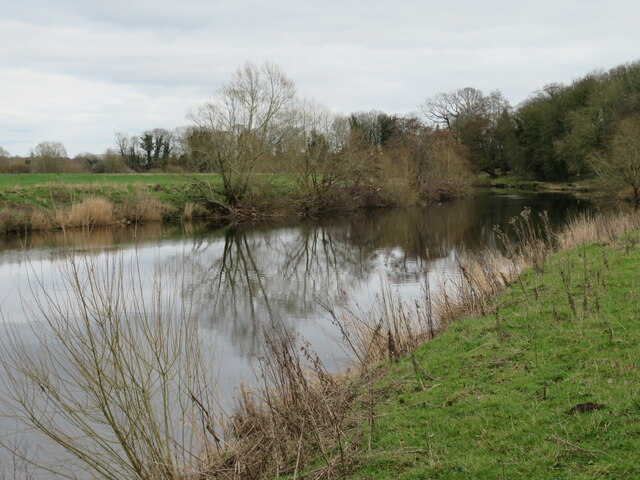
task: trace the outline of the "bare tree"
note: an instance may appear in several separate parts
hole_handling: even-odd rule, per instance
[[[47,141],[39,143],[31,152],[32,156],[41,157],[63,158],[67,158],[67,152],[64,146],[61,142]]]
[[[30,155],[35,167],[35,170],[40,172],[57,173],[68,171],[70,166],[67,157],[67,152],[62,142],[46,141],[40,143],[33,148]]]
[[[211,386],[197,330],[198,324],[179,272],[156,270],[150,278],[143,275],[136,260],[131,264],[114,254],[101,261],[99,269],[95,257],[71,255],[61,268],[62,287],[53,291],[46,288],[41,274],[34,277],[32,288],[35,304],[32,311],[31,331],[25,336],[7,326],[0,342],[2,382],[5,407],[28,428],[37,432],[68,453],[75,462],[46,463],[46,459],[30,457],[24,459],[40,468],[67,478],[79,478],[70,464],[85,472],[80,478],[159,480],[198,478],[197,472],[216,438],[210,415]],[[182,296],[166,295],[167,283],[174,279]],[[10,436],[4,435],[0,443],[11,450]]]
[[[610,150],[607,156],[599,155],[593,158],[593,166],[596,173],[612,187],[623,185],[631,187],[633,194],[633,199],[636,209],[640,204],[640,119],[636,117],[630,117],[623,120],[619,126],[617,132],[612,141]]]
[[[353,177],[353,173],[359,169],[355,156],[349,156],[345,154],[350,144],[351,131],[348,118],[337,115],[324,106],[309,100],[303,100],[296,103],[293,134],[278,153],[286,159],[286,169],[295,176],[298,183],[304,191],[320,194],[336,185]]]
[[[449,130],[458,138],[465,121],[471,118],[481,115],[484,111],[486,107],[486,99],[480,90],[469,87],[460,89],[446,93],[440,93],[428,99],[421,105],[420,109],[427,119]]]
[[[248,192],[250,181],[258,159],[279,150],[294,131],[292,127],[294,113],[292,108],[295,97],[295,86],[279,67],[270,63],[266,63],[259,67],[249,63],[237,69],[230,81],[219,89],[212,100],[189,117],[204,134],[193,138],[200,141],[200,145],[193,145],[192,149],[204,158],[209,170],[221,174],[223,182],[223,194],[229,204],[236,205],[240,203]]]
[[[498,89],[485,96],[480,90],[468,87],[447,93],[440,93],[426,100],[420,107],[421,111],[428,120],[449,131],[455,139],[465,145],[469,151],[469,157],[477,171],[484,171],[492,176],[496,176],[495,169],[505,163],[502,155],[503,147],[497,131],[500,117],[511,108]]]
[[[143,161],[143,156],[139,146],[139,139],[134,136],[130,136],[123,132],[117,132],[115,135],[118,150],[124,161],[129,167],[135,170],[140,169]]]

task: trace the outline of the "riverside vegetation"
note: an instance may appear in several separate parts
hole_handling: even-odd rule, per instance
[[[25,348],[14,335],[5,338],[5,367],[13,387],[13,402],[26,422],[75,456],[87,473],[101,478],[178,479],[315,478],[456,478],[557,478],[629,478],[637,476],[638,391],[635,383],[638,310],[635,271],[640,255],[640,217],[636,214],[576,218],[563,232],[552,233],[544,219],[536,224],[526,210],[511,223],[520,241],[506,244],[506,254],[460,255],[458,273],[443,290],[425,285],[424,299],[414,306],[403,305],[388,292],[373,313],[340,315],[327,306],[353,355],[353,367],[348,374],[330,374],[315,353],[284,329],[269,329],[259,372],[265,387],[255,390],[242,388],[234,411],[220,418],[215,403],[215,383],[207,373],[206,349],[202,348],[188,306],[162,296],[162,276],[156,274],[151,296],[131,297],[146,281],[133,275],[133,285],[116,261],[102,276],[88,262],[88,282],[79,274],[80,262],[68,263],[69,285],[65,299],[43,295],[44,323],[35,329],[41,349]],[[69,297],[80,307],[81,316],[68,317]],[[58,365],[65,376],[52,375],[49,364]],[[73,429],[66,423],[42,419],[67,418]]]
[[[487,94],[470,87],[431,96],[419,106],[420,115],[390,115],[376,110],[337,116],[328,108],[298,97],[293,82],[275,65],[267,63],[259,67],[251,64],[242,65],[208,102],[189,115],[192,125],[171,131],[159,127],[134,136],[117,132],[115,147],[100,155],[82,153],[71,160],[60,142],[41,142],[26,158],[14,157],[0,147],[0,172],[10,174],[0,180],[0,231],[93,226],[126,222],[188,219],[198,216],[236,221],[291,215],[310,216],[386,206],[411,205],[466,195],[480,173],[489,177],[491,185],[533,187],[558,182],[598,185],[610,195],[624,196],[640,206],[640,118],[640,64],[634,62],[604,72],[596,71],[567,85],[549,84],[513,108],[498,90]],[[115,173],[147,173],[129,178]]]

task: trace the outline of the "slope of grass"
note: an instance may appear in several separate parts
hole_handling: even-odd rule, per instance
[[[212,174],[183,175],[179,174],[22,174],[18,175],[0,175],[0,231],[21,231],[27,229],[56,228],[59,224],[41,221],[39,227],[31,220],[34,212],[53,218],[58,212],[66,210],[88,199],[101,198],[113,202],[116,220],[127,221],[133,218],[142,219],[137,213],[141,206],[152,204],[159,213],[153,217],[178,220],[189,205],[200,205],[199,211],[206,214],[206,202],[209,198],[222,202],[223,198],[218,192],[222,191],[222,180],[220,175]],[[265,201],[282,199],[298,188],[294,180],[289,176],[257,175],[251,184],[256,196]]]
[[[158,173],[142,174],[133,173],[127,174],[59,173],[31,173],[33,174],[0,175],[0,188],[13,187],[21,187],[52,184],[81,185],[102,185],[106,184],[129,185],[137,184],[144,185],[157,185],[166,186],[182,184],[195,177],[203,181],[220,182],[220,176],[216,174],[204,174],[190,175]]]
[[[415,363],[409,357],[392,366],[389,375],[377,386],[385,392],[376,408],[375,426],[371,431],[371,449],[356,460],[361,464],[350,479],[547,479],[640,478],[640,386],[637,379],[640,356],[640,303],[638,299],[640,255],[637,233],[610,247],[591,245],[555,254],[545,263],[543,272],[528,271],[500,296],[498,314],[461,321],[415,351]]]

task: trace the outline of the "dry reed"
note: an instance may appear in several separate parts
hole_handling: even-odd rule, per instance
[[[567,225],[557,236],[557,244],[560,249],[565,249],[583,245],[589,243],[611,244],[620,235],[627,232],[640,229],[640,214],[636,213],[622,213],[614,215],[601,213],[596,215],[583,214],[570,221]]]
[[[149,222],[158,222],[162,221],[167,210],[165,206],[152,195],[138,194],[132,202],[126,204],[120,207],[119,214],[123,219],[134,223]]]
[[[284,475],[300,479],[302,470],[306,470],[305,478],[340,478],[351,469],[354,453],[360,448],[362,440],[354,431],[353,427],[362,421],[362,411],[355,408],[355,393],[362,388],[364,377],[354,378],[330,374],[308,345],[297,342],[284,327],[276,327],[266,334],[265,350],[261,360],[260,371],[263,387],[254,392],[242,387],[235,411],[224,428],[225,448],[210,455],[205,478],[218,479],[276,478]],[[309,471],[308,467],[320,457],[324,466]]]
[[[102,198],[89,198],[81,202],[74,204],[68,209],[60,210],[56,212],[56,222],[61,228],[76,227],[85,227],[106,226],[114,223],[114,210],[113,205],[109,200]]]
[[[183,213],[181,219],[183,223],[187,223],[191,222],[194,218],[203,217],[208,214],[207,210],[199,204],[195,204],[191,202],[186,202],[184,208]]]
[[[34,209],[31,213],[29,222],[31,230],[41,230],[50,229],[55,226],[55,219],[53,215],[49,212],[43,209]]]

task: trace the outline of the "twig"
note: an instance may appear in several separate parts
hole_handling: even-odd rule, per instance
[[[576,444],[574,444],[562,439],[555,434],[551,437],[554,442],[564,446],[581,452],[589,455],[595,458],[598,454],[602,455],[606,455],[606,453],[601,451],[585,449]]]

